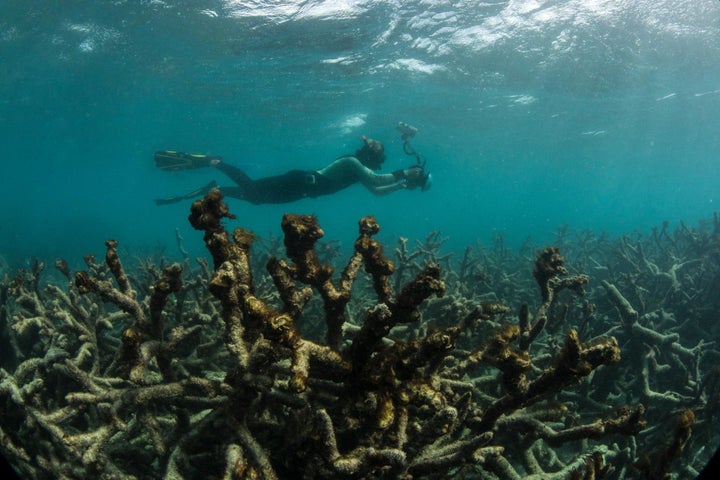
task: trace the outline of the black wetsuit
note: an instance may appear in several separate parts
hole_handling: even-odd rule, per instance
[[[313,198],[334,193],[345,188],[357,182],[357,180],[347,180],[343,182],[334,182],[316,171],[298,170],[292,170],[281,175],[266,177],[254,180],[247,176],[241,169],[225,163],[221,163],[215,167],[224,173],[238,185],[220,188],[224,195],[244,200],[256,204],[285,203],[309,197]]]

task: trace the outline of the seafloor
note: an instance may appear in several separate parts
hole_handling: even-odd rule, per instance
[[[371,216],[359,220],[359,236],[348,259],[334,242],[321,240],[323,233],[315,217],[287,215],[282,219],[284,238],[257,239],[247,230],[226,231],[224,225],[236,224],[217,191],[192,205],[190,221],[203,237],[213,260],[190,259],[170,265],[160,257],[137,259],[109,240],[106,259],[85,258],[86,270],[72,271],[65,260],[56,260],[53,270],[38,260],[26,271],[4,273],[0,283],[0,442],[3,452],[23,478],[258,479],[384,478],[417,479],[694,478],[720,443],[720,349],[716,341],[720,332],[720,221],[717,216],[697,226],[663,224],[650,232],[611,238],[591,232],[558,231],[552,246],[528,244],[513,252],[499,238],[491,245],[471,245],[461,256],[443,252],[443,233],[431,232],[423,242],[381,246],[373,237],[380,227]]]

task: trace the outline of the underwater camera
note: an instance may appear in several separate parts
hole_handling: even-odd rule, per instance
[[[416,134],[418,132],[417,128],[404,122],[399,122],[396,128],[402,135],[402,140],[406,140],[409,138],[413,138]]]
[[[424,169],[427,163],[421,156],[412,146],[409,141],[409,139],[414,137],[419,129],[407,123],[399,121],[396,128],[401,134],[401,139],[403,142],[403,150],[405,154],[416,157],[417,165]],[[430,173],[426,173],[415,185],[416,188],[418,185],[423,193],[431,188],[433,179]]]

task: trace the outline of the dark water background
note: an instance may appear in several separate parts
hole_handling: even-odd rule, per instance
[[[329,238],[349,247],[359,217],[374,213],[383,227],[382,242],[392,245],[397,237],[421,238],[436,229],[449,236],[448,248],[455,249],[502,235],[510,245],[518,245],[528,236],[542,244],[562,225],[617,235],[683,220],[690,224],[711,216],[720,200],[720,2],[708,0],[662,1],[630,0],[453,2],[445,1],[67,1],[5,0],[0,2],[0,203],[0,254],[10,266],[22,266],[32,257],[63,257],[76,266],[84,253],[103,254],[103,240],[112,237],[134,253],[179,256],[174,233],[178,228],[191,254],[204,255],[200,234],[191,230],[186,220],[190,201],[158,209],[151,199],[191,190],[213,179],[226,183],[218,171],[162,172],[153,168],[152,152],[166,148],[217,154],[244,167],[251,176],[271,175],[292,168],[319,168],[340,154],[356,150],[362,133],[386,142],[388,171],[409,165],[394,127],[401,119],[421,129],[412,144],[427,160],[436,182],[429,192],[408,191],[377,199],[358,185],[332,197],[309,199],[287,206],[254,206],[230,199],[229,204],[241,224],[261,235],[277,234],[283,211],[317,214]]]

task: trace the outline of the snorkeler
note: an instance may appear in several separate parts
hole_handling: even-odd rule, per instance
[[[158,168],[169,171],[207,167],[215,167],[235,182],[237,186],[219,187],[224,195],[244,200],[254,204],[286,203],[309,197],[313,198],[332,194],[359,182],[375,195],[382,196],[399,190],[420,188],[424,190],[429,186],[429,175],[425,173],[423,165],[416,165],[387,174],[381,174],[374,172],[380,169],[386,157],[382,143],[362,136],[363,146],[352,155],[341,156],[321,170],[292,170],[280,175],[261,178],[253,180],[237,167],[224,163],[219,156],[198,155],[171,151],[160,151],[155,153],[155,161]],[[187,199],[192,199],[205,194],[218,186],[214,181],[204,187],[184,195],[154,200],[157,205],[171,204]]]

